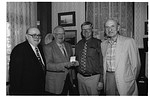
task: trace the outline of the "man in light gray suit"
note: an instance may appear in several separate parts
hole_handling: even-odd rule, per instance
[[[63,95],[72,94],[73,82],[73,74],[72,70],[74,70],[70,67],[72,67],[74,63],[70,62],[70,58],[73,54],[72,48],[70,44],[66,42],[64,42],[65,35],[65,31],[63,27],[59,26],[58,26],[54,28],[53,35],[55,39],[50,43],[46,45],[45,44],[44,50],[44,54],[45,54],[47,70],[46,79],[46,91],[47,91],[56,95]]]
[[[110,19],[106,21],[105,26],[106,36],[107,34],[108,39],[103,41],[101,47],[104,60],[104,84],[106,95],[138,95],[138,92],[136,80],[140,71],[140,62],[139,53],[135,42],[133,38],[125,37],[118,34],[120,25],[119,25],[117,21],[113,19]]]

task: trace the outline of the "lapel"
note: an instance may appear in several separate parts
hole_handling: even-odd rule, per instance
[[[39,50],[44,63],[45,64],[46,64],[44,55],[42,45],[39,44],[38,47]]]
[[[123,41],[122,36],[118,35],[116,49],[116,57],[115,61],[116,67],[115,68],[119,67],[118,66],[119,61],[121,58],[120,57],[123,46],[123,42],[122,39]]]
[[[26,41],[27,47],[28,50],[30,54],[28,55],[31,55],[27,58],[31,58],[33,56],[32,60],[33,59],[37,61],[38,61],[38,60],[35,53],[32,48],[28,41]]]
[[[103,51],[105,57],[106,55],[106,54],[108,47],[108,40],[105,42],[103,43],[105,43],[103,47],[104,47],[104,51],[103,49],[104,53]]]
[[[59,47],[55,41],[54,44],[54,50],[58,53],[62,60],[66,61],[67,58],[65,57]],[[66,49],[67,51],[67,48]]]
[[[69,59],[70,54],[69,45],[68,47],[66,43],[64,43],[65,48],[67,53],[67,57],[65,57],[68,61]]]
[[[103,56],[104,60],[103,58],[104,62],[104,71],[106,71],[106,55],[108,44],[108,40],[104,41],[103,44],[102,48],[103,50],[102,49]]]

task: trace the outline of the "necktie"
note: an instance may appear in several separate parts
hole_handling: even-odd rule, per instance
[[[82,72],[85,73],[86,67],[86,59],[87,47],[87,42],[85,43],[81,56],[82,54],[81,59],[81,67],[80,67]]]
[[[64,46],[62,44],[61,48],[63,51],[64,56],[67,57],[67,54]]]
[[[42,62],[39,52],[38,48],[36,46],[35,51],[36,49],[36,54],[40,64],[41,64],[43,70],[45,70],[44,65]]]

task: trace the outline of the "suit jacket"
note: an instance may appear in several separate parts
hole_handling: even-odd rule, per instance
[[[10,58],[10,67],[9,71],[10,79],[10,94],[14,94],[18,95],[27,94],[34,95],[38,94],[42,94],[44,90],[45,82],[45,71],[43,70],[41,65],[33,50],[28,42],[29,41],[26,41],[22,43],[17,45],[12,51]],[[42,47],[39,45],[38,47],[42,56],[44,62],[45,62],[45,58],[43,56],[44,54],[42,50]]]
[[[125,37],[118,35],[116,48],[115,65],[116,63],[115,75],[117,87],[120,95],[138,95],[138,93],[136,79],[139,73],[140,69],[140,64],[139,53],[134,40],[131,38]],[[106,41],[103,41],[101,46],[104,60],[104,83],[105,85],[106,75],[106,53],[108,44],[108,40],[104,40]]]
[[[47,67],[46,80],[46,91],[50,92],[51,93],[57,94],[61,94],[63,88],[67,73],[69,72],[70,74],[70,78],[72,78],[71,71],[65,68],[64,67],[64,62],[69,62],[70,60],[70,56],[72,56],[73,52],[72,53],[72,48],[70,44],[65,42],[64,43],[68,56],[69,57],[65,57],[61,51],[59,47],[55,41],[55,40],[50,43],[46,45],[45,44],[44,50],[46,62]],[[72,82],[72,79],[71,80]]]

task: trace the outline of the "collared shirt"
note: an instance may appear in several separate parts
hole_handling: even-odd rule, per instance
[[[87,48],[86,57],[86,61],[85,61],[86,63],[86,67],[84,75],[85,74],[103,74],[103,59],[101,51],[101,41],[95,38],[92,38],[88,40],[87,41],[84,39],[83,39],[80,41],[78,43],[75,48],[75,50],[76,60],[79,61],[78,72],[82,74],[83,74],[82,70],[81,69],[81,63],[82,53],[85,43],[86,42],[87,42]]]
[[[108,39],[108,46],[106,54],[106,61],[107,71],[115,71],[115,57],[116,49],[117,41],[117,37],[113,38],[115,39]]]
[[[32,45],[32,44],[29,43],[35,54],[37,57],[36,50],[35,50],[35,46]],[[39,53],[41,59],[43,64],[45,65],[39,49],[38,49]],[[38,47],[37,47],[38,48]]]
[[[62,44],[56,43],[60,49],[64,56],[65,56],[65,53],[67,54],[68,57],[68,55],[64,44]],[[64,51],[65,51],[65,52],[64,52]]]

